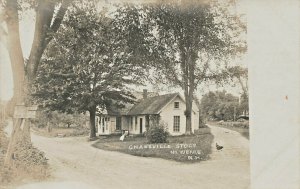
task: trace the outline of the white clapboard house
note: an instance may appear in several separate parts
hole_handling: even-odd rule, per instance
[[[155,93],[147,93],[147,90],[144,90],[143,93],[138,93],[134,94],[138,101],[134,104],[126,104],[124,108],[120,109],[109,107],[101,114],[96,117],[97,130],[98,135],[107,135],[121,133],[127,131],[131,134],[141,134],[145,132],[147,128],[156,123],[163,123],[167,127],[168,131],[171,135],[180,135],[185,133],[186,129],[186,118],[184,114],[185,109],[185,102],[183,97],[178,93],[159,95]],[[193,104],[192,119],[192,132],[199,127],[199,110],[195,104]]]

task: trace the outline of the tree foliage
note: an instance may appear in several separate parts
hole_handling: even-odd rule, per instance
[[[248,69],[240,66],[235,66],[228,69],[229,77],[232,83],[233,82],[235,86],[236,84],[236,83],[241,86],[242,92],[240,96],[240,103],[239,107],[242,114],[244,115],[248,115],[249,113],[249,100],[248,81]]]
[[[45,110],[40,110],[38,114],[38,119],[34,120],[33,121],[36,127],[41,127],[43,128],[48,126],[55,127],[82,127],[86,124],[88,120],[86,116],[87,115],[79,114],[71,114],[63,113],[56,111],[50,111],[43,109]]]
[[[248,96],[248,69],[240,66],[233,66],[228,69],[228,73],[230,77],[231,81],[235,82],[235,79],[239,85],[242,89],[243,93],[243,95]]]
[[[236,118],[240,115],[244,113],[244,111],[248,111],[248,101],[242,97],[241,99],[225,91],[217,91],[215,92],[209,92],[202,97],[200,106],[201,108],[201,112],[207,119],[222,120],[226,121],[229,120],[234,120],[234,118]]]
[[[245,40],[241,36],[245,30],[245,25],[241,21],[239,15],[233,14],[229,11],[231,5],[231,1],[197,1],[164,1],[160,3],[142,7],[140,12],[144,13],[141,19],[149,24],[148,32],[152,34],[153,38],[148,38],[151,44],[152,60],[154,63],[159,81],[165,80],[177,87],[181,87],[184,92],[186,103],[186,131],[188,135],[191,131],[191,115],[193,96],[199,85],[204,82],[211,81],[219,83],[230,76],[227,69],[229,62],[245,52],[246,48]]]
[[[85,4],[81,6],[73,6],[67,16],[60,29],[54,37],[54,39],[49,45],[43,58],[43,62],[40,68],[36,81],[36,92],[33,96],[41,102],[48,108],[70,113],[75,112],[82,112],[89,111],[91,115],[95,116],[95,112],[97,107],[103,108],[113,104],[120,107],[125,103],[133,103],[135,98],[131,95],[129,85],[132,84],[141,84],[143,76],[145,76],[143,63],[136,61],[135,52],[135,48],[130,46],[131,42],[131,38],[126,38],[126,23],[124,23],[125,18],[107,16],[106,12],[100,12],[89,4]],[[94,118],[91,117],[91,122],[92,134],[95,127]]]

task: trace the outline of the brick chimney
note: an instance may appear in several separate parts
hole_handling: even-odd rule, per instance
[[[143,99],[146,99],[147,97],[147,89],[143,89]]]

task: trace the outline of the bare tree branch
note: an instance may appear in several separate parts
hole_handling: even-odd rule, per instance
[[[55,3],[50,1],[46,1],[40,0],[38,6],[36,19],[34,39],[31,50],[28,63],[27,62],[26,68],[29,80],[31,80],[36,77],[37,72],[40,62],[40,60],[46,47],[53,38],[53,34],[57,31],[62,21],[68,7],[71,1],[72,0],[67,0],[63,1],[55,17]],[[51,24],[54,16],[55,18],[52,25]]]
[[[52,34],[57,32],[63,20],[64,16],[65,15],[69,5],[71,4],[72,0],[64,0],[61,5],[55,16],[54,20],[52,24],[48,33],[48,35],[45,43],[47,44],[53,39],[53,35]]]

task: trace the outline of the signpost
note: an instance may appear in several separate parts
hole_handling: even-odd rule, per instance
[[[23,118],[25,119],[34,118],[32,119],[36,118],[36,111],[37,113],[38,106],[30,106],[26,107],[25,105],[16,105],[15,107],[14,114],[14,118]]]

